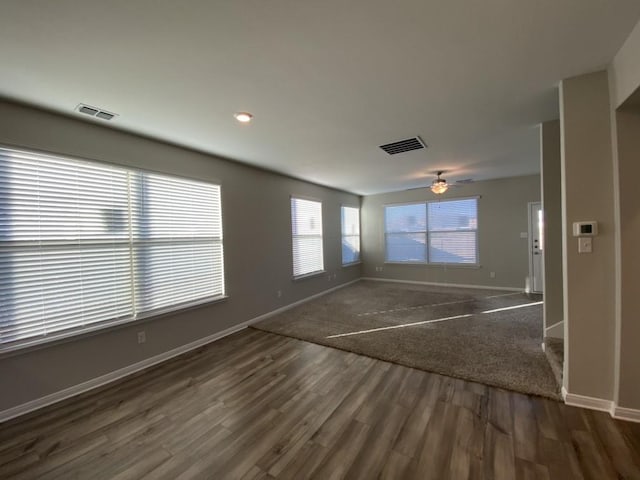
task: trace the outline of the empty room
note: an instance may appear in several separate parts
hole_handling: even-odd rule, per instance
[[[640,479],[640,297],[640,257],[632,252],[640,235],[640,198],[636,193],[640,153],[640,3],[636,0],[503,1],[295,2],[4,0],[0,12],[0,479],[490,479]]]

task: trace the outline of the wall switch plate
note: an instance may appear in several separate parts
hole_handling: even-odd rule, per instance
[[[581,253],[592,253],[592,238],[590,237],[579,237],[578,240],[578,252]]]
[[[141,331],[137,333],[138,344],[141,344],[146,342],[146,333],[145,331]]]
[[[491,271],[493,272],[490,272],[490,278],[495,278],[496,275],[495,272]]]
[[[528,232],[520,232],[520,238],[524,239],[528,238]]]

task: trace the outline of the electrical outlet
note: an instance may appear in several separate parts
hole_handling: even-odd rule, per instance
[[[496,277],[496,273],[492,271],[491,273],[490,271],[490,278],[494,278]]]
[[[146,333],[145,331],[141,331],[137,333],[138,344],[141,344],[146,342]]]
[[[335,272],[333,275],[333,276],[334,281],[337,277],[337,275]]]
[[[282,291],[280,290],[278,290],[277,293],[276,292],[278,298],[281,298],[282,296]]]

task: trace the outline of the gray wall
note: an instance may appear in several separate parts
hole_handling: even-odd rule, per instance
[[[213,334],[283,306],[360,277],[360,265],[343,268],[341,264],[340,204],[359,206],[360,200],[358,196],[322,187],[133,135],[7,102],[0,102],[0,143],[83,157],[220,183],[222,191],[226,289],[229,298],[224,302],[82,337],[36,349],[0,356],[0,385],[4,385],[0,399],[0,411],[41,397],[127,366]],[[289,197],[292,193],[323,200],[325,270],[338,278],[328,281],[327,275],[292,282],[290,208]],[[147,343],[138,346],[135,332],[146,329]],[[277,297],[276,290],[283,290],[282,298]]]
[[[618,107],[630,97],[640,84],[640,20],[634,28],[612,61],[609,71],[612,85],[612,103],[614,108]]]
[[[561,191],[561,166],[560,123],[558,119],[541,124],[541,167],[542,199],[544,215],[544,246],[543,250],[544,266],[544,306],[543,311],[545,332],[545,336],[560,338],[564,337],[563,318],[563,284],[562,261],[562,214]]]
[[[640,196],[638,192],[637,180],[640,176],[640,102],[630,108],[625,108],[625,104],[616,112],[617,146],[619,178],[620,226],[620,252],[623,260],[620,266],[620,307],[619,338],[618,393],[617,404],[622,407],[640,409],[640,363],[638,349],[640,345],[640,297],[637,292],[640,284],[640,256],[636,250],[640,236]],[[636,95],[640,98],[640,90]]]
[[[640,229],[640,202],[638,198],[636,180],[640,171],[638,160],[640,156],[640,21],[636,26],[621,49],[616,55],[608,70],[609,74],[612,103],[611,109],[614,173],[617,189],[615,198],[617,210],[616,220],[617,224],[616,279],[616,377],[614,400],[619,407],[640,410],[640,368],[638,360],[638,350],[640,346],[640,324],[638,317],[640,302],[637,292],[640,279],[640,263],[635,250]]]
[[[565,329],[565,387],[570,393],[603,399],[613,399],[614,386],[615,330],[615,249],[614,190],[609,93],[607,72],[602,71],[564,80],[560,84],[560,99],[562,142],[563,256],[564,309]],[[578,254],[577,238],[572,236],[572,222],[597,220],[599,233],[593,240],[593,254]]]
[[[527,238],[521,238],[521,232],[528,232],[528,202],[540,201],[540,177],[536,175],[478,182],[450,190],[441,196],[436,196],[426,188],[363,197],[362,203],[362,220],[363,276],[401,280],[520,288],[524,289],[526,280],[529,274]],[[384,239],[384,204],[470,197],[481,195],[478,206],[479,240],[479,256],[480,268],[450,266],[385,264]],[[495,278],[490,278],[490,272],[495,272]],[[382,267],[383,271],[376,271],[376,267]]]

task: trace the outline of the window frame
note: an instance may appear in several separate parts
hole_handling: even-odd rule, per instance
[[[358,214],[358,259],[352,262],[345,263],[341,253],[341,263],[342,267],[347,267],[355,265],[362,263],[362,244],[361,240],[362,236],[361,210],[361,206],[354,206],[351,204],[340,204],[340,219],[341,241],[341,249],[342,247],[342,240],[346,237],[355,237],[355,235],[345,235],[341,228],[343,227],[342,220],[342,214],[344,208],[351,208],[357,210]]]
[[[102,331],[127,327],[140,323],[195,309],[202,308],[225,301],[229,298],[227,290],[226,274],[224,252],[224,221],[222,201],[222,194],[223,188],[221,182],[215,179],[204,180],[177,174],[137,167],[119,163],[33,148],[0,143],[0,149],[26,155],[36,155],[53,159],[109,167],[128,171],[153,174],[193,182],[201,183],[218,187],[221,231],[220,242],[222,249],[221,263],[222,277],[222,294],[208,296],[176,303],[159,308],[140,312],[136,312],[133,304],[135,293],[130,289],[133,314],[97,322],[86,326],[77,326],[62,330],[43,336],[36,336],[0,344],[0,357],[20,351],[52,345],[93,335]],[[123,242],[133,249],[130,232],[129,238]]]
[[[326,273],[325,265],[324,230],[324,214],[323,203],[321,199],[302,195],[291,194],[289,197],[289,208],[290,230],[291,250],[290,248],[292,264],[292,280],[295,281],[301,280],[318,276]],[[318,203],[320,207],[321,234],[319,234],[321,249],[321,256],[322,264],[321,269],[296,275],[295,274],[294,239],[295,238],[304,236],[317,238],[318,235],[294,235],[293,231],[294,221],[292,207],[294,199]]]
[[[473,196],[450,198],[443,200],[429,200],[406,202],[396,202],[387,204],[383,204],[383,223],[384,249],[384,264],[406,265],[429,266],[444,266],[448,268],[459,268],[476,269],[481,267],[479,252],[479,229],[480,225],[479,202],[481,195]],[[440,232],[451,233],[451,231],[441,230],[429,231],[429,218],[428,205],[431,203],[437,203],[459,201],[476,199],[476,215],[477,225],[474,230],[467,230],[467,232],[474,232],[475,236],[475,263],[460,263],[432,262],[429,245],[431,233],[436,233]],[[425,261],[404,261],[388,260],[387,250],[388,244],[388,233],[386,229],[387,207],[409,206],[410,205],[425,205],[426,212],[425,247]],[[414,233],[424,233],[422,231]],[[406,232],[410,234],[415,232]]]

